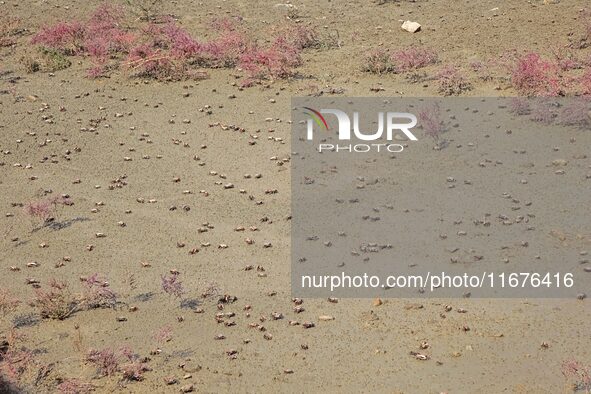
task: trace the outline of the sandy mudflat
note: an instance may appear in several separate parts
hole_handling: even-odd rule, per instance
[[[340,47],[305,49],[297,77],[238,89],[243,72],[235,69],[208,69],[209,79],[168,82],[130,78],[116,73],[109,78],[86,79],[87,58],[71,56],[72,66],[52,73],[27,73],[19,59],[34,48],[29,41],[41,26],[88,15],[99,3],[56,0],[50,2],[5,0],[0,6],[0,14],[18,17],[24,29],[12,46],[0,48],[0,215],[0,287],[22,302],[0,318],[0,352],[5,338],[11,350],[27,349],[32,361],[15,360],[12,371],[4,358],[0,376],[18,385],[17,393],[58,393],[58,384],[72,378],[94,385],[95,392],[172,393],[192,387],[197,392],[563,393],[573,392],[574,379],[562,376],[562,364],[572,359],[591,367],[591,311],[588,299],[579,300],[576,293],[565,299],[384,299],[380,305],[371,299],[304,299],[298,314],[290,290],[290,105],[292,96],[440,96],[436,82],[431,77],[442,64],[457,64],[465,70],[473,89],[461,94],[474,97],[513,96],[518,93],[497,69],[490,78],[470,70],[471,61],[485,62],[513,49],[551,54],[549,47],[570,42],[580,33],[584,1],[543,2],[539,1],[399,1],[381,5],[368,1],[295,1],[301,22],[338,36]],[[496,224],[488,229],[489,238],[470,232],[456,244],[468,256],[506,241],[511,250],[486,254],[524,263],[539,257],[581,271],[590,265],[586,251],[591,250],[591,131],[573,128],[568,132],[509,135],[501,132],[471,149],[456,149],[471,142],[453,128],[444,137],[456,142],[439,152],[423,144],[412,159],[413,169],[439,162],[438,170],[424,174],[424,184],[412,182],[416,175],[409,170],[398,173],[399,182],[423,194],[417,203],[429,206],[428,193],[457,193],[447,188],[446,177],[472,180],[474,188],[497,193],[494,217],[518,205],[535,218],[535,229],[508,241],[505,227]],[[233,1],[177,1],[163,7],[197,37],[210,33],[202,26],[213,16],[241,16],[248,28],[263,38],[266,27],[287,23],[285,7],[274,7],[275,2]],[[39,309],[29,305],[37,286],[46,290],[52,278],[66,282],[73,298],[84,289],[83,280],[94,274],[118,296],[114,308],[81,308],[63,320],[40,317]],[[394,48],[417,44],[437,49],[439,63],[411,73],[376,75],[361,71],[364,51],[382,45]],[[128,345],[136,362],[143,358],[149,368],[139,381],[123,379],[123,368],[105,377],[86,359],[89,349],[117,349]],[[394,209],[452,235],[461,229],[452,222],[461,218],[472,231],[472,216],[449,217],[410,210],[408,196]],[[58,204],[52,223],[42,223],[23,212],[25,204],[68,194],[68,205]],[[180,299],[165,294],[160,282],[176,270],[185,292]],[[415,35],[399,30],[400,20],[418,20],[424,28]],[[432,246],[434,254],[455,246],[452,241]],[[519,203],[503,201],[503,192],[510,192]],[[315,322],[309,329],[288,322]],[[513,164],[494,169],[495,159]],[[588,48],[576,51],[581,58],[590,56]],[[411,352],[429,356],[419,361]],[[319,320],[322,315],[331,315],[335,320]]]

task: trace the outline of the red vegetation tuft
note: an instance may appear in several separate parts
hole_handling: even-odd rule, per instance
[[[437,53],[430,49],[424,48],[411,47],[395,52],[392,57],[393,62],[396,66],[396,72],[404,72],[419,69],[436,63],[438,59]]]
[[[18,18],[4,14],[5,13],[0,13],[0,47],[8,47],[14,45],[16,42],[16,36],[18,35],[19,31],[20,20]]]
[[[14,297],[8,290],[4,289],[0,289],[0,313],[5,316],[7,314],[14,311],[20,303],[20,300]]]
[[[100,274],[96,273],[83,280],[83,284],[84,290],[81,302],[85,303],[88,308],[113,307],[117,304],[117,296],[109,287],[109,283],[102,278]]]
[[[555,107],[549,99],[541,97],[532,102],[532,107],[530,120],[546,124],[552,124],[556,117]]]
[[[95,365],[100,373],[105,376],[112,376],[118,372],[122,373],[124,379],[138,381],[143,379],[143,373],[150,370],[146,363],[128,347],[121,347],[117,352],[111,348],[106,348],[101,350],[91,349],[87,352],[86,361]]]
[[[166,276],[161,276],[161,285],[163,290],[168,294],[177,297],[175,298],[180,298],[184,294],[184,290],[182,284],[182,283],[179,279],[179,274],[175,273],[172,273]]]
[[[441,116],[441,112],[440,107],[438,103],[433,103],[427,107],[423,108],[419,113],[419,124],[422,128],[426,135],[430,136],[432,138],[437,142],[439,141],[440,137],[444,130],[444,124]]]
[[[167,326],[162,327],[156,331],[153,335],[153,338],[160,344],[164,344],[162,343],[169,342],[172,338],[172,330],[171,326],[167,325]]]
[[[394,71],[394,66],[391,61],[391,54],[387,50],[380,48],[376,49],[373,49],[366,53],[362,70],[365,71],[377,74],[381,74]]]
[[[7,341],[0,341],[0,390],[4,390],[11,386],[17,387],[22,376],[35,361],[34,353],[23,346],[16,346],[24,339],[25,335],[20,333],[16,329],[12,329],[8,332]]]
[[[561,92],[560,81],[557,75],[558,71],[558,66],[551,62],[543,59],[536,53],[529,53],[517,59],[512,69],[511,81],[515,89],[521,94],[527,96],[556,96]]]
[[[100,374],[107,376],[110,376],[114,374],[119,371],[119,357],[112,348],[106,348],[105,349],[99,350],[92,349],[87,352],[86,361],[91,363],[95,365]]]
[[[579,78],[579,83],[581,87],[581,93],[586,96],[590,96],[591,94],[591,68],[588,68],[583,75]]]
[[[439,70],[436,76],[439,85],[438,88],[438,92],[446,96],[454,95],[458,95],[472,88],[471,84],[461,71],[460,69],[452,65],[448,65]]]
[[[87,394],[94,391],[95,387],[91,384],[78,379],[71,378],[73,379],[66,379],[61,382],[57,387],[58,391],[63,394]]]
[[[255,80],[259,80],[269,78],[288,78],[294,74],[294,68],[301,64],[300,50],[295,46],[283,37],[279,37],[267,48],[259,48],[251,49],[241,56],[239,66],[247,72],[248,77]]]
[[[69,56],[87,56],[94,64],[88,71],[88,77],[93,78],[108,76],[110,71],[118,68],[122,65],[132,76],[153,78],[164,80],[178,80],[190,78],[202,79],[207,76],[203,71],[199,71],[195,67],[206,67],[211,68],[240,66],[246,73],[249,83],[268,79],[287,78],[295,74],[294,68],[301,64],[301,51],[305,48],[313,47],[319,42],[313,29],[305,26],[292,26],[279,31],[268,46],[262,46],[251,39],[230,19],[217,20],[211,25],[217,36],[209,41],[200,41],[196,39],[173,19],[169,18],[162,23],[151,22],[140,26],[124,27],[125,12],[123,8],[105,4],[101,6],[84,22],[63,22],[42,29],[33,39],[33,43],[51,48]]]
[[[33,37],[32,43],[37,44],[41,44],[47,47],[58,50],[66,54],[72,55],[81,54],[84,50],[84,44],[86,33],[85,27],[79,22],[60,22],[55,25],[43,28],[42,30]]]
[[[398,73],[420,69],[436,63],[438,59],[437,53],[431,49],[419,47],[409,47],[404,49],[396,51],[392,53],[388,50],[379,48],[371,50],[366,54],[364,62],[363,70],[374,73],[379,74],[391,72]]]
[[[589,98],[576,98],[567,101],[558,113],[557,120],[558,124],[569,126],[576,126],[582,128],[587,128],[591,124],[590,111]]]
[[[531,113],[531,108],[529,100],[526,98],[518,97],[511,100],[509,109],[511,113],[513,113],[517,115],[527,115]]]
[[[76,304],[70,296],[70,294],[67,289],[67,285],[54,279],[51,279],[47,290],[41,289],[35,289],[35,296],[30,305],[38,309],[42,318],[47,318],[63,320],[72,314],[76,309]]]
[[[69,199],[61,197],[56,197],[27,203],[24,207],[24,212],[28,215],[32,217],[40,219],[44,221],[50,219],[58,205],[72,205],[72,201]]]

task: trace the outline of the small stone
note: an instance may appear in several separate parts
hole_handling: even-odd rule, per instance
[[[420,30],[421,29],[421,25],[418,23],[407,20],[407,21],[404,22],[401,27],[402,29],[411,33],[414,33]]]

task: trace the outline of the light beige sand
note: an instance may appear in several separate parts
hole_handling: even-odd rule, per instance
[[[45,286],[52,277],[67,281],[74,292],[80,291],[79,277],[99,272],[105,275],[123,303],[116,308],[81,311],[64,320],[37,319],[18,330],[27,336],[22,345],[38,350],[37,364],[23,375],[24,392],[54,392],[59,379],[80,378],[96,386],[96,392],[178,392],[182,385],[193,384],[197,392],[272,392],[547,393],[570,392],[572,383],[561,375],[561,363],[574,358],[591,365],[591,311],[588,300],[470,300],[388,300],[376,307],[371,300],[304,300],[305,312],[294,314],[290,286],[290,178],[289,163],[278,165],[290,155],[290,96],[341,87],[348,96],[438,95],[432,82],[411,83],[401,75],[376,76],[359,72],[361,52],[378,45],[405,46],[418,42],[437,48],[444,62],[486,60],[514,47],[545,50],[550,43],[567,40],[585,0],[546,5],[519,1],[416,1],[380,5],[367,1],[304,1],[298,3],[302,19],[338,33],[344,44],[340,49],[306,51],[301,79],[238,91],[233,71],[213,70],[208,81],[166,83],[134,81],[119,77],[94,81],[83,78],[85,63],[51,75],[25,73],[18,61],[31,37],[19,38],[17,49],[2,48],[3,88],[10,91],[0,96],[0,149],[5,153],[0,156],[0,285],[25,302],[1,320],[0,328],[5,336],[17,317],[36,313],[27,303],[34,295],[26,279],[35,278]],[[535,143],[548,148],[548,158],[529,158],[535,169],[523,169],[533,183],[559,182],[575,196],[589,195],[589,131],[576,134],[576,144],[565,136],[539,135]],[[286,16],[269,1],[179,1],[166,6],[193,32],[202,32],[201,23],[213,15],[241,15],[257,30]],[[120,376],[98,378],[95,367],[83,361],[87,349],[126,345],[151,360],[142,382],[120,382]],[[32,32],[43,24],[89,13],[95,4],[58,0],[50,2],[6,0],[0,10],[19,16]],[[57,220],[86,218],[60,230],[38,229],[17,204],[35,200],[45,190],[70,195],[74,205],[59,208]],[[556,230],[566,234],[563,240],[547,235],[530,254],[571,254],[590,249],[591,228],[575,233],[558,217]],[[197,300],[204,313],[195,313],[161,291],[160,276],[178,269],[189,299]],[[472,96],[515,95],[503,80],[481,81],[474,77]],[[571,161],[566,176],[545,178],[553,146],[560,146],[560,156]],[[218,311],[216,296],[203,299],[200,295],[213,283],[221,294],[236,296],[237,301]],[[532,214],[559,204],[534,190],[519,198],[533,200]],[[412,35],[399,31],[399,20],[410,18],[424,24],[423,32]],[[431,359],[423,362],[408,355],[427,340]],[[164,326],[172,327],[172,340],[160,345],[152,337]],[[464,155],[454,150],[453,175],[462,180]],[[216,322],[215,315],[233,311],[234,327]],[[317,327],[288,326],[288,320],[315,321]],[[52,370],[34,386],[39,367],[49,364]],[[563,208],[589,217],[588,204]],[[125,186],[108,189],[112,182],[125,176]],[[214,124],[243,126],[245,133]],[[334,315],[334,321],[318,321],[318,315]],[[272,312],[283,312],[285,319],[271,320]],[[165,377],[178,378],[179,384],[166,385]],[[249,326],[252,322],[265,326],[265,333]],[[230,359],[226,351],[237,350],[237,359]],[[497,153],[509,146],[500,139]],[[244,174],[259,174],[263,177],[244,179]],[[264,267],[264,274],[244,267]],[[198,111],[209,104],[213,114]],[[206,223],[212,226],[207,232],[198,232]],[[264,194],[266,189],[278,189],[278,194]],[[102,119],[92,132],[93,119]],[[71,258],[56,268],[65,255]],[[445,314],[446,303],[455,309]],[[158,346],[162,353],[149,355]],[[26,267],[33,260],[39,267]],[[379,85],[384,91],[369,91]],[[233,231],[243,225],[245,232]]]

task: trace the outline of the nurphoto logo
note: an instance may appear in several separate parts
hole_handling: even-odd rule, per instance
[[[309,107],[303,107],[304,113],[309,117],[306,122],[307,128],[307,140],[312,141],[314,138],[314,124],[322,132],[326,132],[331,130],[328,122],[323,114],[333,115],[336,117],[338,124],[337,132],[339,141],[352,141],[352,134],[355,139],[362,141],[377,141],[384,138],[384,130],[387,143],[379,143],[337,144],[325,143],[323,142],[318,145],[318,151],[353,152],[363,153],[373,151],[385,151],[393,153],[398,153],[404,151],[404,146],[400,144],[388,142],[394,140],[395,133],[402,133],[409,141],[417,141],[416,136],[409,130],[417,125],[417,118],[413,113],[393,112],[378,112],[378,125],[376,131],[366,132],[360,130],[360,114],[356,111],[353,112],[353,123],[350,117],[345,111],[337,109],[321,109],[319,111]]]

